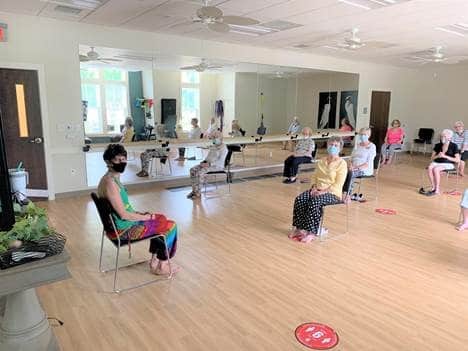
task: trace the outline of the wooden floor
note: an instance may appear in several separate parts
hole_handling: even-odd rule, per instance
[[[162,282],[120,295],[111,294],[111,277],[97,272],[100,225],[94,206],[88,196],[47,202],[52,224],[68,237],[67,247],[72,257],[69,267],[74,278],[39,289],[40,298],[48,315],[63,319],[65,325],[54,329],[63,350],[204,350],[306,350],[295,339],[294,330],[301,323],[315,321],[328,324],[338,332],[341,341],[335,350],[425,350],[468,350],[468,232],[460,233],[453,228],[458,216],[459,196],[444,195],[428,198],[417,193],[425,160],[403,158],[401,163],[381,170],[379,202],[353,203],[350,208],[351,225],[349,234],[336,237],[344,228],[344,206],[327,209],[327,224],[332,237],[328,240],[305,245],[288,240],[286,235],[290,226],[294,196],[308,185],[283,185],[279,177],[232,184],[232,195],[227,195],[223,186],[218,190],[220,195],[193,202],[185,198],[186,192],[160,189],[131,194],[131,200],[138,209],[159,211],[176,220],[180,229],[180,246],[176,259],[183,269],[172,282]],[[149,278],[146,265],[123,272],[122,283]],[[385,216],[374,212],[376,206],[397,209],[397,216]],[[114,251],[108,243],[105,249],[105,262],[111,265]],[[143,242],[136,250],[139,259],[147,256],[147,245]],[[453,188],[454,180],[443,181],[443,189]],[[369,184],[367,193],[372,197],[373,189]]]

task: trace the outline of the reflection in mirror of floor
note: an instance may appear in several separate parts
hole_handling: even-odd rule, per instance
[[[131,184],[143,182],[163,180],[178,177],[188,177],[190,168],[200,163],[206,153],[207,152],[199,148],[186,149],[186,157],[195,156],[198,160],[186,160],[182,162],[176,160],[179,151],[175,148],[171,148],[170,153],[170,159],[172,171],[172,177],[169,173],[169,169],[166,164],[161,168],[158,161],[156,161],[153,170],[153,176],[140,178],[135,175],[141,170],[140,152],[130,152],[127,169],[121,178],[124,184]],[[277,168],[270,167],[275,166],[282,167],[284,160],[293,153],[288,150],[283,150],[281,143],[258,144],[258,148],[254,145],[248,145],[244,150],[244,160],[241,153],[234,151],[231,161],[231,169],[238,170],[259,169],[257,168],[267,167],[271,168],[272,172],[278,172]],[[86,155],[86,161],[88,185],[92,187],[97,186],[100,179],[106,171],[105,165],[102,159],[102,153],[98,152],[88,152]],[[319,149],[318,156],[324,155],[326,149]],[[345,149],[345,153],[349,153],[350,149]],[[156,166],[158,169],[158,175],[156,175]]]
[[[163,213],[177,222],[180,230],[180,246],[175,260],[182,268],[173,281],[158,283],[120,295],[110,294],[112,275],[99,273],[97,269],[102,226],[88,194],[40,204],[47,207],[52,225],[67,236],[67,248],[72,258],[69,265],[73,278],[36,289],[47,315],[59,317],[66,324],[53,329],[62,350],[87,351],[141,350],[176,351],[221,350],[270,351],[305,350],[294,338],[294,329],[303,322],[316,321],[330,325],[338,332],[340,339],[339,350],[353,351],[436,350],[466,350],[468,319],[468,232],[457,232],[454,227],[459,211],[459,196],[440,195],[429,198],[417,193],[428,158],[415,156],[412,161],[402,157],[397,165],[383,167],[380,173],[380,202],[350,203],[350,234],[304,245],[287,239],[291,222],[293,201],[299,190],[299,184],[283,185],[280,177],[242,182],[232,184],[231,195],[214,198],[203,197],[197,201],[186,200],[184,192],[167,191],[159,184],[130,191],[130,200],[136,209]],[[342,205],[327,209],[326,225],[332,236],[343,232],[345,211]],[[150,277],[147,264],[123,270],[120,281],[124,284],[145,280]],[[132,245],[136,260],[148,257],[148,242]],[[114,248],[106,240],[103,263],[108,267],[113,263]],[[397,216],[384,216],[375,212],[376,206],[397,210]],[[453,188],[456,180],[443,177],[442,190]],[[121,263],[127,262],[127,250],[122,250]],[[460,181],[460,190],[468,185],[466,177]],[[365,193],[372,197],[371,181]],[[226,185],[217,190],[226,195]]]

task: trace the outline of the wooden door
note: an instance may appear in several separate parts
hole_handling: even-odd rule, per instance
[[[376,145],[379,151],[384,140],[388,126],[389,112],[391,96],[391,92],[373,91],[371,100],[370,123],[370,127],[372,130],[372,134],[371,139]]]
[[[23,162],[23,166],[29,173],[29,182],[28,189],[47,189],[47,180],[44,150],[41,112],[40,105],[39,87],[37,71],[33,70],[7,69],[0,69],[0,105],[3,115],[4,137],[6,146],[7,164],[9,168],[15,168],[21,160]]]

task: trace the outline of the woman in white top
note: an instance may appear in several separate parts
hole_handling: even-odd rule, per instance
[[[192,118],[191,120],[191,124],[192,128],[190,130],[188,134],[188,138],[191,139],[200,139],[202,135],[202,133],[201,129],[198,124],[198,119],[196,118]],[[184,161],[185,159],[185,149],[187,148],[178,148],[179,153],[179,157],[175,160],[180,161]],[[191,159],[195,159],[195,157],[191,158],[187,158],[190,160]]]
[[[374,159],[376,156],[376,145],[368,140],[371,134],[371,128],[361,128],[357,137],[356,143],[351,155],[351,161],[348,168],[348,173],[343,189],[346,194],[346,200],[352,191],[354,179],[358,177],[365,177],[372,176],[374,172]],[[352,199],[362,200],[362,194],[353,194]]]
[[[224,162],[227,154],[227,150],[226,146],[223,142],[223,137],[221,131],[216,130],[208,135],[208,139],[211,141],[208,154],[204,161],[190,169],[190,174],[192,190],[187,196],[187,198],[192,199],[197,198],[201,196],[200,186],[204,176],[209,172],[215,171],[224,170]]]

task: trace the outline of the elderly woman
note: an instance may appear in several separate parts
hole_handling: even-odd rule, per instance
[[[297,116],[294,116],[292,121],[287,130],[286,135],[296,135],[301,132],[301,125]],[[285,141],[284,140],[282,149],[285,150],[287,149],[288,145],[294,145],[294,142],[290,141]]]
[[[459,175],[463,177],[464,176],[465,162],[468,158],[468,131],[464,129],[464,124],[461,120],[454,123],[454,134],[452,140],[457,146],[460,152],[461,161],[459,162],[458,171]]]
[[[431,162],[427,169],[429,178],[431,183],[431,190],[426,192],[421,188],[421,193],[428,196],[436,195],[440,193],[440,184],[441,172],[448,170],[454,170],[460,161],[460,154],[457,145],[451,141],[454,133],[448,129],[444,129],[440,135],[440,142],[435,145],[432,153]]]
[[[227,167],[230,163],[231,158],[233,152],[241,152],[243,147],[246,145],[235,144],[231,144],[226,146],[228,151],[225,161],[225,166]],[[245,132],[241,127],[238,120],[234,119],[231,124],[231,132],[228,134],[233,137],[241,137],[245,135]]]
[[[116,235],[131,241],[137,241],[156,234],[164,234],[166,241],[159,237],[151,238],[149,250],[152,255],[150,263],[151,273],[164,275],[170,273],[170,269],[168,259],[175,255],[177,247],[177,226],[173,221],[167,220],[165,216],[161,214],[147,212],[143,213],[135,211],[129,201],[127,191],[120,181],[120,176],[125,170],[127,163],[127,153],[124,147],[119,144],[110,144],[104,152],[103,157],[108,169],[107,173],[101,178],[98,187],[98,197],[105,198],[110,202],[113,210],[112,215],[118,233],[106,233],[112,240],[116,240]],[[178,268],[171,264],[172,272],[178,271]],[[166,249],[169,254],[167,257]]]
[[[124,126],[122,130],[122,136],[120,140],[121,143],[128,143],[133,141],[133,138],[135,134],[134,129],[134,125],[133,118],[129,116],[125,119],[125,123]]]
[[[211,142],[209,148],[208,146],[209,151],[205,159],[200,164],[195,166],[190,169],[190,176],[192,187],[192,191],[186,197],[190,199],[198,198],[201,196],[200,187],[202,179],[208,172],[215,171],[224,170],[224,164],[227,152],[226,146],[223,142],[222,133],[218,130],[214,130],[207,136]]]
[[[290,237],[305,243],[309,242],[319,235],[319,228],[322,215],[322,207],[335,204],[342,202],[342,190],[345,180],[347,172],[347,163],[339,155],[343,145],[343,140],[339,137],[331,137],[327,143],[327,156],[317,162],[315,171],[311,178],[311,189],[304,192],[295,198],[293,217],[293,225],[295,228]]]
[[[381,148],[381,164],[391,164],[394,154],[395,150],[401,149],[405,135],[404,131],[401,127],[401,123],[398,119],[394,119],[391,123],[391,128],[388,128],[385,138],[384,143]]]
[[[351,155],[351,160],[348,173],[346,179],[346,181],[343,188],[346,190],[345,199],[348,200],[348,194],[352,192],[354,179],[358,177],[372,176],[374,172],[374,159],[376,155],[376,148],[375,144],[369,141],[371,130],[370,128],[361,128],[357,137],[356,143]],[[353,200],[362,200],[362,194],[353,194]]]
[[[313,156],[312,154],[315,149],[315,145],[314,141],[311,136],[312,132],[311,128],[305,127],[302,132],[303,139],[298,140],[296,145],[294,154],[290,155],[284,162],[283,177],[285,177],[282,183],[289,184],[296,182],[296,177],[298,170],[300,164],[305,163],[311,163]]]

